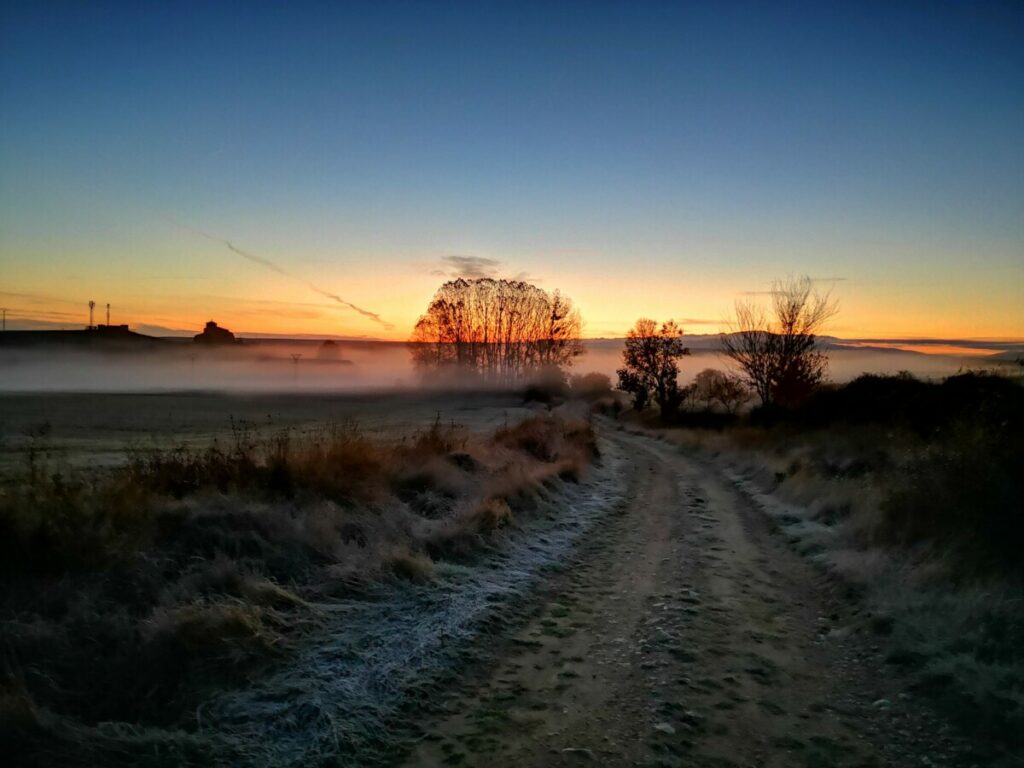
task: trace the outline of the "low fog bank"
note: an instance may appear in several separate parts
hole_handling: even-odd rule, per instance
[[[837,383],[845,383],[865,373],[884,375],[907,371],[921,379],[940,379],[963,371],[1003,367],[1007,361],[990,360],[984,357],[968,355],[927,354],[897,349],[883,350],[876,348],[824,348],[828,358],[828,378]],[[574,372],[596,371],[610,376],[614,382],[616,370],[622,367],[622,342],[618,340],[600,340],[587,343],[587,351],[574,366]],[[707,368],[734,370],[734,364],[714,348],[691,348],[691,354],[677,360],[681,383],[686,384],[692,382],[697,373]]]
[[[412,367],[408,349],[402,344],[339,345],[330,355],[323,355],[318,345],[299,342],[283,343],[248,343],[230,347],[206,348],[184,344],[175,344],[143,351],[101,351],[58,349],[20,349],[0,350],[0,391],[15,392],[65,391],[96,392],[195,391],[282,392],[362,391],[409,388],[420,383]]]
[[[61,348],[0,348],[0,392],[145,392],[168,391],[279,392],[358,392],[468,386],[479,389],[479,380],[459,381],[449,377],[427,381],[415,366],[406,344],[342,342],[326,356],[316,342],[251,342],[233,347],[209,349],[186,344],[170,344],[155,349],[109,352]],[[905,370],[921,378],[939,378],[964,370],[998,365],[981,357],[960,355],[930,355],[900,350],[856,349],[828,349],[830,378],[837,382],[847,381],[863,373],[894,373]],[[572,373],[601,372],[613,378],[621,363],[621,340],[597,340],[585,342],[585,353],[575,361]],[[704,348],[680,360],[681,380],[688,383],[703,368],[729,368],[726,359],[715,350]]]

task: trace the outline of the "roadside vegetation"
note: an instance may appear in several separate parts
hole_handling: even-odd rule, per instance
[[[214,691],[241,684],[284,658],[322,620],[318,606],[335,598],[357,596],[381,579],[429,585],[437,562],[477,557],[507,527],[530,512],[532,495],[545,483],[577,480],[597,454],[595,436],[587,420],[546,412],[483,436],[439,422],[402,440],[373,439],[353,424],[331,425],[312,437],[295,438],[289,431],[264,439],[238,424],[231,444],[137,456],[120,468],[86,472],[49,464],[32,451],[21,469],[4,477],[0,490],[0,737],[7,750],[34,743],[53,749],[82,741],[73,734],[108,723],[191,729],[200,703]]]
[[[996,753],[1024,748],[1024,559],[1024,508],[1021,504],[1021,479],[1024,475],[1024,389],[1017,380],[1002,375],[965,373],[935,383],[908,376],[863,376],[845,385],[821,385],[794,408],[756,407],[737,414],[728,404],[708,396],[692,398],[667,426],[649,413],[628,412],[625,417],[659,431],[688,450],[697,450],[728,462],[793,544],[845,586],[863,610],[860,625],[846,629],[872,635],[896,671],[905,675],[911,690],[934,701],[953,721],[990,742]]]
[[[810,278],[792,278],[774,283],[768,308],[748,302],[737,304],[734,328],[722,337],[723,362],[729,370],[705,369],[691,382],[679,382],[667,362],[668,381],[656,386],[636,357],[637,339],[628,339],[618,385],[633,401],[624,419],[658,431],[684,447],[724,459],[798,549],[821,564],[863,607],[862,625],[840,631],[863,631],[875,637],[895,670],[905,673],[911,690],[930,698],[969,732],[989,740],[1003,756],[1024,750],[1024,510],[1020,480],[1024,477],[1024,390],[1018,377],[988,373],[964,373],[939,381],[922,381],[906,373],[892,376],[864,375],[842,386],[827,383],[826,358],[816,343],[822,327],[838,310],[830,296],[817,293]],[[644,327],[645,345],[654,348],[667,343],[652,322]],[[673,406],[649,409],[657,391],[673,392]],[[672,333],[672,343],[682,350],[681,334]]]

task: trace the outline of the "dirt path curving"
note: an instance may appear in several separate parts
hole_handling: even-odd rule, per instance
[[[624,465],[632,502],[588,537],[566,568],[546,585],[536,614],[513,634],[493,640],[491,663],[469,672],[461,690],[441,698],[438,712],[423,725],[425,735],[406,757],[406,765],[569,766],[588,764],[615,766],[883,766],[971,764],[952,735],[909,698],[887,672],[870,638],[843,632],[853,610],[815,568],[787,548],[747,497],[712,465],[652,439],[611,429],[604,434],[631,458]]]

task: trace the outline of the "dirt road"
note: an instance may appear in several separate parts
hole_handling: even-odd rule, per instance
[[[406,757],[406,765],[570,766],[588,763],[613,766],[892,766],[970,764],[949,732],[903,691],[880,658],[871,635],[848,631],[857,609],[817,569],[789,549],[750,500],[714,466],[657,440],[608,428],[604,435],[625,450],[630,502],[592,533],[565,569],[547,583],[536,612],[508,636],[494,638],[490,662],[468,671],[461,689],[442,697],[434,717],[424,724],[425,736]]]

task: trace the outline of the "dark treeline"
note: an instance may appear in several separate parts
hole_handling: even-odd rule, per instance
[[[554,291],[550,293],[523,281],[485,278],[468,280],[462,278],[444,283],[435,294],[425,314],[419,318],[411,338],[414,362],[420,367],[433,371],[470,372],[489,382],[508,383],[519,381],[539,370],[567,365],[583,351],[580,336],[582,321],[571,300]]]

